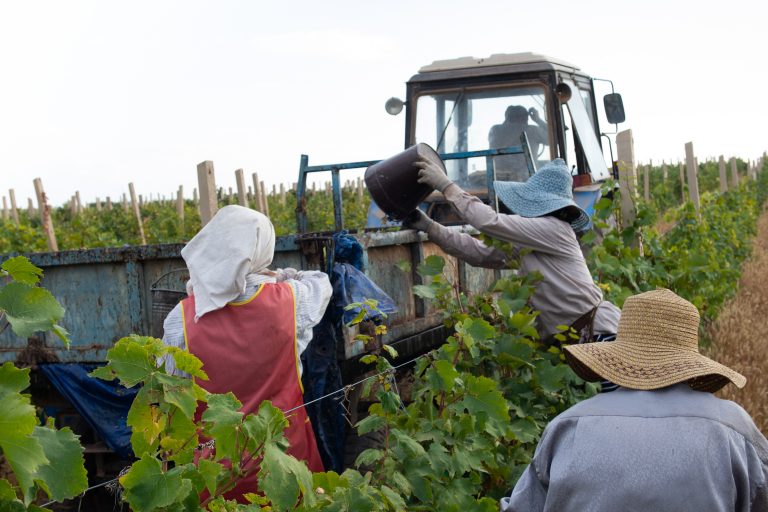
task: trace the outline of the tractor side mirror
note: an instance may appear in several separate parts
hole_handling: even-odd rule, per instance
[[[617,93],[612,93],[604,96],[604,107],[607,120],[611,124],[617,124],[625,122],[625,114],[621,95]]]

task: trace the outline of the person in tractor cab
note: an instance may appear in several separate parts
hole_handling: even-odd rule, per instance
[[[580,334],[583,342],[608,341],[615,336],[621,311],[613,304],[603,300],[602,292],[593,279],[587,267],[577,236],[591,225],[589,217],[573,200],[571,175],[564,161],[558,158],[546,164],[525,182],[493,182],[497,197],[513,214],[498,213],[475,196],[464,191],[449,179],[438,162],[422,159],[413,164],[419,168],[419,181],[441,192],[461,218],[484,234],[511,244],[513,257],[519,258],[521,273],[538,271],[543,278],[532,296],[531,305],[541,313],[537,319],[539,333],[545,344],[556,344],[557,325],[568,325]],[[417,209],[403,222],[406,226],[426,232],[429,238],[449,254],[477,267],[502,269],[508,267],[507,253],[498,248],[489,246],[468,234],[451,230],[434,221]]]
[[[517,146],[521,146],[521,135],[526,132],[530,145],[531,155],[536,158],[542,146],[548,144],[548,136],[546,123],[535,108],[528,109],[519,105],[511,105],[506,109],[504,122],[491,127],[488,137],[490,149],[496,149]],[[527,180],[530,175],[524,155],[519,154],[494,156],[494,165],[496,172],[496,177],[501,180],[523,182]],[[528,125],[529,116],[534,121],[535,125]]]
[[[255,413],[263,400],[269,400],[282,411],[294,410],[288,415],[289,425],[285,432],[290,445],[288,453],[306,462],[312,471],[324,471],[309,418],[303,406],[300,356],[311,340],[313,327],[321,321],[333,291],[328,276],[320,271],[297,271],[289,268],[272,271],[268,269],[273,260],[275,241],[274,227],[266,216],[248,208],[232,205],[223,208],[197,233],[181,251],[190,275],[187,285],[188,296],[169,313],[164,323],[164,344],[186,349],[199,358],[210,380],[197,383],[211,393],[233,393],[242,404],[241,413]],[[255,471],[224,497],[244,502],[243,493],[257,492]],[[174,367],[172,357],[165,360],[167,372],[187,376]],[[197,419],[202,413],[202,409],[197,410]]]
[[[616,512],[765,512],[768,508],[768,442],[745,410],[735,403],[715,397],[714,393],[730,382],[741,388],[746,384],[745,376],[698,353],[699,313],[694,305],[664,288],[629,297],[624,305],[615,342],[565,346],[567,361],[578,375],[586,380],[608,379],[622,386],[615,392],[597,395],[575,405],[552,420],[544,430],[532,460],[509,496],[501,499],[500,512]]]

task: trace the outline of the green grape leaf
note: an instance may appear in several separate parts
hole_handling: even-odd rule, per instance
[[[202,380],[208,380],[208,376],[202,369],[203,364],[201,360],[191,353],[185,350],[174,347],[169,347],[169,351],[174,359],[176,368]]]
[[[48,290],[20,282],[11,282],[0,289],[0,310],[4,310],[8,321],[15,334],[21,338],[29,338],[34,332],[51,330],[64,315],[64,310]]]
[[[170,424],[161,439],[160,445],[163,450],[171,452],[169,459],[174,461],[177,464],[184,464],[192,462],[194,458],[194,452],[199,442],[196,425],[192,419],[180,414],[173,414],[170,418]]]
[[[31,506],[28,510],[23,503],[13,498],[5,499],[0,496],[0,512],[26,512],[33,509]],[[38,510],[44,510],[43,508]]]
[[[127,337],[118,341],[113,348],[108,351],[107,357],[109,365],[115,374],[120,380],[121,384],[127,387],[132,387],[139,383],[148,379],[151,374],[157,371],[156,363],[152,358],[148,349],[135,338]]]
[[[414,294],[422,298],[433,299],[436,297],[436,293],[433,287],[426,285],[414,285],[412,289]]]
[[[380,430],[386,426],[386,418],[373,414],[372,414],[359,421],[356,426],[359,435],[363,435],[367,433]]]
[[[381,485],[380,489],[383,496],[390,505],[394,510],[406,510],[406,504],[402,497],[399,494],[389,487],[385,485]]]
[[[29,378],[30,368],[25,368],[21,369],[16,367],[12,362],[5,362],[0,368],[0,397],[6,394],[13,394],[22,392],[29,386],[30,382]]]
[[[212,495],[216,492],[219,476],[224,474],[228,471],[226,467],[216,462],[204,458],[200,458],[197,464],[198,470],[204,479],[205,485],[209,492]]]
[[[178,407],[187,418],[192,418],[197,407],[197,402],[193,388],[193,383],[191,379],[165,374],[157,373],[154,378],[162,385],[165,401]]]
[[[16,369],[12,363],[6,362],[0,369],[0,423],[0,450],[12,468],[25,499],[25,503],[29,504],[33,497],[34,480],[38,468],[48,461],[39,442],[31,436],[37,423],[35,409],[30,403],[29,397],[18,393],[29,385],[29,369]]]
[[[312,506],[316,500],[312,485],[312,475],[306,464],[283,452],[274,443],[268,443],[265,448],[264,455],[259,474],[259,486],[270,500],[274,511],[286,511],[294,509],[300,495],[304,495],[304,506]]]
[[[123,496],[133,510],[150,511],[158,508],[167,507],[175,503],[179,498],[187,495],[191,489],[192,485],[191,480],[182,478],[183,467],[175,468],[163,473],[161,461],[145,453],[140,460],[134,463],[130,470],[118,480],[123,487]]]
[[[467,410],[471,415],[485,414],[490,419],[500,422],[508,422],[509,418],[508,405],[506,400],[499,390],[496,382],[484,376],[476,377],[472,375],[465,376],[466,392],[466,396],[461,402],[461,406]]]
[[[442,274],[444,268],[445,262],[443,258],[435,255],[432,255],[425,258],[424,262],[418,265],[418,273],[423,276],[433,276],[437,275]]]
[[[127,416],[127,425],[132,428],[131,443],[134,452],[138,457],[147,454],[154,454],[159,444],[161,434],[167,421],[167,417],[155,403],[152,390],[146,387],[142,387],[135,397]]]
[[[262,401],[256,414],[249,414],[244,421],[244,427],[249,439],[248,442],[248,450],[253,451],[267,442],[277,442],[281,445],[285,443],[285,439],[283,435],[285,429],[288,425],[288,420],[281,410],[273,406],[270,401]]]
[[[217,458],[228,458],[234,462],[239,462],[241,454],[236,451],[238,442],[243,440],[243,434],[240,430],[242,424],[243,414],[239,410],[242,405],[231,392],[223,395],[211,395],[208,402],[208,406],[202,417],[205,433],[215,440]],[[246,446],[240,446],[241,450]]]
[[[0,502],[7,500],[11,501],[16,500],[16,493],[13,487],[8,480],[4,479],[0,479]]]
[[[17,256],[4,261],[0,267],[1,268],[8,273],[13,280],[21,283],[25,283],[30,285],[34,285],[38,283],[43,275],[43,270],[33,264],[24,256]]]
[[[380,460],[384,457],[384,453],[382,450],[369,448],[360,453],[356,459],[354,465],[356,467],[369,466],[376,462]]]
[[[87,474],[84,465],[83,449],[78,437],[68,427],[59,430],[43,427],[35,427],[33,436],[40,444],[47,459],[48,463],[39,467],[35,478],[47,492],[52,499],[59,502],[81,494],[88,486]]]

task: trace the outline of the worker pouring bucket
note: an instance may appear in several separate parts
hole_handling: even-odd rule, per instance
[[[368,190],[376,204],[393,220],[401,221],[411,212],[434,190],[431,186],[417,182],[419,169],[413,165],[420,157],[428,159],[438,163],[445,170],[444,164],[435,150],[425,143],[419,143],[402,152],[368,167],[364,177]]]

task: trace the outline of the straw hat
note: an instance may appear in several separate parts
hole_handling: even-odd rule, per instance
[[[629,389],[652,390],[687,381],[694,390],[716,392],[730,381],[741,389],[747,380],[739,373],[700,354],[698,344],[699,313],[694,305],[667,289],[659,289],[630,297],[625,302],[618,328],[617,339],[612,342],[601,342],[567,346],[565,352],[569,364],[579,376],[588,381],[606,379]]]
[[[578,217],[570,223],[575,231],[582,231],[588,228],[590,221],[588,214],[574,202],[572,190],[573,179],[565,162],[559,158],[547,163],[525,182],[494,181],[494,188],[497,196],[513,213],[525,217],[539,217],[566,207],[570,207],[578,211]]]

